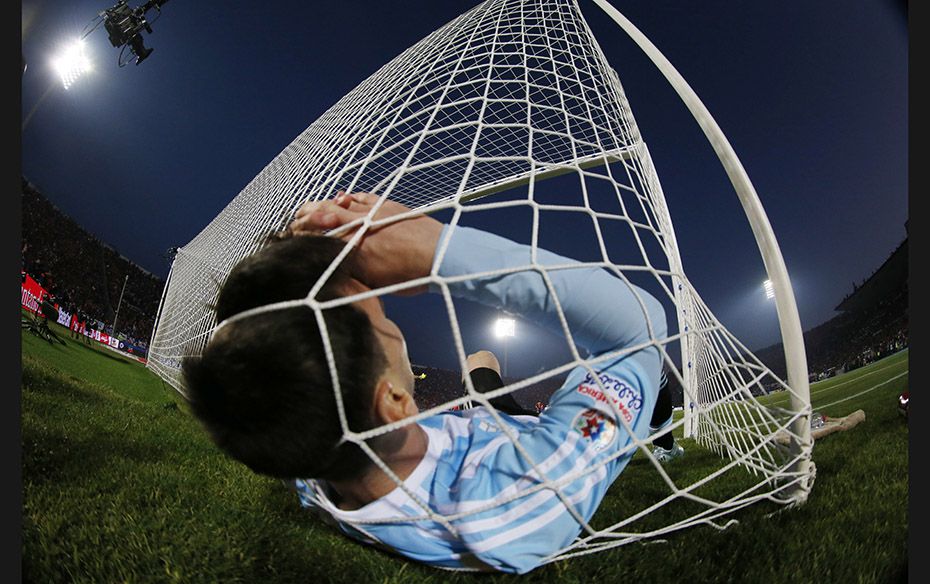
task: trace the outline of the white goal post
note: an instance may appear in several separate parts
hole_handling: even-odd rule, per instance
[[[694,92],[654,45],[606,0],[593,0],[652,60],[692,112],[724,166],[752,228],[769,278],[773,281],[789,379],[779,378],[718,321],[685,274],[672,221],[673,207],[665,197],[645,141],[616,72],[597,43],[575,0],[486,0],[424,38],[375,72],[319,117],[261,171],[192,241],[178,250],[163,295],[149,350],[148,367],[184,395],[181,360],[202,352],[217,324],[211,308],[223,279],[237,262],[258,249],[266,234],[285,228],[301,203],[333,197],[337,190],[372,192],[420,211],[450,214],[452,228],[492,214],[525,210],[527,238],[535,249],[566,244],[564,234],[548,220],[555,215],[584,226],[591,248],[577,259],[585,265],[601,267],[648,290],[676,313],[666,340],[653,339],[669,374],[684,387],[684,418],[668,428],[721,456],[718,468],[695,482],[678,484],[656,463],[656,471],[670,492],[653,506],[621,519],[605,531],[586,527],[578,541],[551,560],[613,547],[715,520],[755,502],[804,503],[812,485],[809,386],[800,320],[784,260],[756,192],[731,146]],[[655,509],[678,502],[698,505],[701,509],[660,528],[641,523]],[[578,354],[544,372],[506,387],[510,392],[590,363]],[[734,472],[749,478],[734,492],[711,497],[706,488]],[[460,365],[465,359],[453,298],[443,296]],[[773,384],[790,397],[788,407],[775,407],[756,398]],[[312,290],[307,299],[295,299],[319,313],[333,304],[315,302]],[[440,410],[437,406],[404,423],[413,423]],[[362,441],[374,433],[346,434],[347,439]],[[442,288],[447,283],[434,273],[427,280]],[[374,292],[387,295],[404,287],[395,286]],[[650,457],[647,443],[637,441],[636,447]],[[467,395],[444,406],[459,405],[474,396]]]
[[[801,323],[788,272],[774,233],[754,187],[731,145],[707,109],[687,82],[651,41],[615,8],[605,0],[592,0],[629,35],[653,62],[679,95],[702,129],[721,162],[743,207],[762,255],[767,274],[773,285],[777,312],[787,366],[788,385],[793,389],[791,394],[792,408],[803,412],[810,404],[808,369]],[[809,415],[796,419],[794,431],[800,439],[794,444],[794,448],[811,447]],[[693,381],[688,377],[685,384],[686,392],[693,395]],[[686,435],[692,435],[695,431],[693,421],[686,423]],[[806,462],[801,462],[800,472],[806,472]],[[682,299],[681,305],[688,305],[688,299]],[[692,353],[686,348],[685,353],[693,357]],[[689,415],[689,408],[685,408],[685,416]]]

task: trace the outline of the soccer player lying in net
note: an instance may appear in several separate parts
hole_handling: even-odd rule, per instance
[[[415,422],[414,379],[401,330],[387,317],[377,295],[323,311],[348,429],[357,432],[393,425],[365,442],[403,483],[403,489],[356,444],[345,439],[321,332],[313,309],[301,304],[238,316],[242,311],[305,297],[343,248],[351,233],[333,237],[319,234],[368,215],[379,198],[371,194],[341,194],[337,199],[304,204],[286,236],[276,238],[234,267],[220,290],[215,309],[219,326],[200,356],[186,358],[183,369],[192,409],[221,449],[259,473],[292,481],[302,504],[315,510],[350,537],[437,567],[526,573],[557,554],[577,537],[636,450],[627,428],[640,440],[647,440],[663,362],[658,347],[668,333],[663,307],[654,297],[605,270],[583,266],[547,271],[553,296],[539,271],[529,269],[505,275],[447,282],[453,295],[497,307],[563,334],[556,306],[560,306],[575,344],[587,351],[586,364],[575,367],[539,417],[498,414],[503,425],[483,406],[460,412],[442,412]],[[417,215],[370,230],[328,279],[315,299],[324,302],[428,276],[447,236],[452,236],[438,266],[438,276],[449,278],[532,264],[531,248],[476,229],[446,226],[427,216]],[[535,259],[538,266],[578,264],[539,248]],[[410,211],[396,202],[385,200],[374,219]],[[424,293],[426,285],[404,293]]]

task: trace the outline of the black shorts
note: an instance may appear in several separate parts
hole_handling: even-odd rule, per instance
[[[484,393],[503,387],[505,385],[500,375],[494,369],[483,367],[472,370],[469,375],[477,392]],[[539,415],[534,411],[525,409],[516,401],[512,394],[506,394],[490,400],[491,404],[499,411],[512,415]],[[467,391],[464,380],[463,382],[463,391]]]

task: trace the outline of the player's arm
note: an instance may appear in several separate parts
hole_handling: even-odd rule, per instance
[[[454,295],[505,309],[563,335],[560,310],[575,344],[589,352],[588,365],[576,367],[551,399],[549,408],[539,417],[539,424],[488,452],[476,465],[476,479],[461,485],[466,498],[453,513],[515,497],[512,501],[477,516],[463,518],[459,524],[471,551],[483,561],[503,571],[526,572],[570,543],[582,529],[579,517],[585,522],[592,516],[607,489],[633,454],[631,433],[642,439],[646,436],[658,385],[662,357],[656,345],[666,337],[665,313],[660,303],[650,294],[602,268],[587,266],[538,248],[534,264],[532,248],[475,229],[445,227],[439,242],[449,241],[446,249],[439,248],[440,274],[452,280],[448,287]],[[563,496],[558,498],[551,489],[531,490],[544,480],[557,485]],[[477,275],[458,283],[459,276]],[[545,278],[537,267],[545,268]]]
[[[562,330],[557,305],[561,307],[574,342],[594,356],[608,354],[627,348],[642,346],[666,335],[665,310],[652,295],[602,268],[586,266],[574,260],[540,249],[536,249],[536,261],[534,265],[532,248],[495,235],[471,228],[445,226],[439,240],[450,239],[439,269],[440,276],[453,277],[524,268],[520,271],[487,277],[480,277],[450,284],[450,290],[457,296],[506,310],[560,334]],[[546,268],[549,285],[537,267]],[[659,369],[655,369],[655,381],[658,381]]]
[[[357,277],[372,289],[428,276],[435,261],[441,260],[439,275],[451,276],[524,266],[531,268],[531,248],[491,234],[464,227],[449,228],[429,216],[414,213],[404,205],[367,193],[347,194],[341,191],[334,199],[305,203],[296,213],[290,228],[297,232],[319,233],[329,231],[347,241],[366,217],[381,220],[406,213],[409,218],[368,230],[358,244],[360,272]],[[598,268],[581,267],[548,272],[555,294],[562,306],[576,344],[595,355],[641,343],[665,333],[665,318],[661,305],[647,293]],[[556,329],[560,328],[553,298],[538,271],[524,271],[495,279],[478,279],[451,286],[456,294],[491,306],[502,306],[522,316]],[[572,260],[538,249],[537,264],[543,266],[578,264]],[[446,238],[449,246],[440,258],[435,255]]]
[[[623,357],[632,377],[629,381],[637,386],[657,387],[660,362],[658,350],[640,350],[666,334],[665,314],[661,304],[649,294],[600,268],[581,266],[576,262],[541,249],[536,250],[536,262],[534,266],[532,248],[485,232],[464,227],[449,228],[430,217],[412,212],[404,206],[368,193],[340,194],[334,199],[307,203],[298,210],[290,228],[295,231],[317,233],[329,231],[346,240],[351,239],[363,220],[369,217],[380,220],[399,215],[409,215],[404,220],[374,228],[367,228],[357,247],[358,257],[356,277],[372,289],[428,276],[434,264],[438,263],[440,276],[453,277],[523,267],[522,271],[483,278],[479,277],[451,284],[450,289],[455,295],[510,311],[560,333],[559,303],[574,342],[595,356]],[[535,266],[568,268],[547,270],[550,286]],[[407,293],[424,291],[424,285]]]

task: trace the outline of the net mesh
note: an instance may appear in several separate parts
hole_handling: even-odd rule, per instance
[[[371,192],[427,213],[447,212],[454,227],[484,215],[522,210],[529,244],[555,251],[565,241],[567,225],[578,226],[571,238],[591,241],[581,265],[602,267],[654,294],[677,316],[666,339],[651,340],[662,354],[668,374],[684,387],[685,415],[662,432],[685,432],[696,440],[689,448],[719,454],[712,470],[696,478],[673,477],[653,456],[648,440],[630,445],[648,461],[660,494],[641,504],[609,512],[610,522],[599,512],[590,523],[577,516],[583,528],[581,536],[552,560],[617,546],[699,524],[722,526],[717,519],[760,500],[794,503],[791,486],[804,483],[812,470],[799,471],[799,463],[809,459],[809,449],[799,448],[794,426],[810,409],[768,406],[757,396],[779,389],[790,394],[793,389],[756,358],[711,313],[683,272],[670,215],[658,178],[616,72],[609,65],[575,2],[488,0],[446,24],[392,60],[330,108],[264,168],[201,233],[177,252],[165,290],[147,365],[182,394],[185,390],[180,368],[183,356],[200,354],[217,325],[210,307],[224,278],[239,260],[257,250],[265,234],[285,228],[303,202],[333,197],[338,190]],[[491,398],[592,363],[574,349],[569,358],[544,372],[484,395],[473,391],[397,424],[412,423],[466,401],[489,407]],[[434,273],[426,279],[441,289],[460,364],[466,359],[449,282]],[[358,443],[402,486],[363,440],[398,427],[387,426],[363,433],[349,432],[341,412],[347,439]],[[295,302],[311,307],[323,325],[322,311],[360,298],[352,297],[321,303],[310,297]],[[421,501],[423,516],[453,525]],[[369,295],[389,294],[422,281],[372,291]],[[525,266],[544,275],[560,266]],[[333,366],[336,401],[342,406]],[[379,224],[366,219],[363,230]],[[788,434],[788,444],[773,439]],[[564,335],[572,337],[562,318]]]

